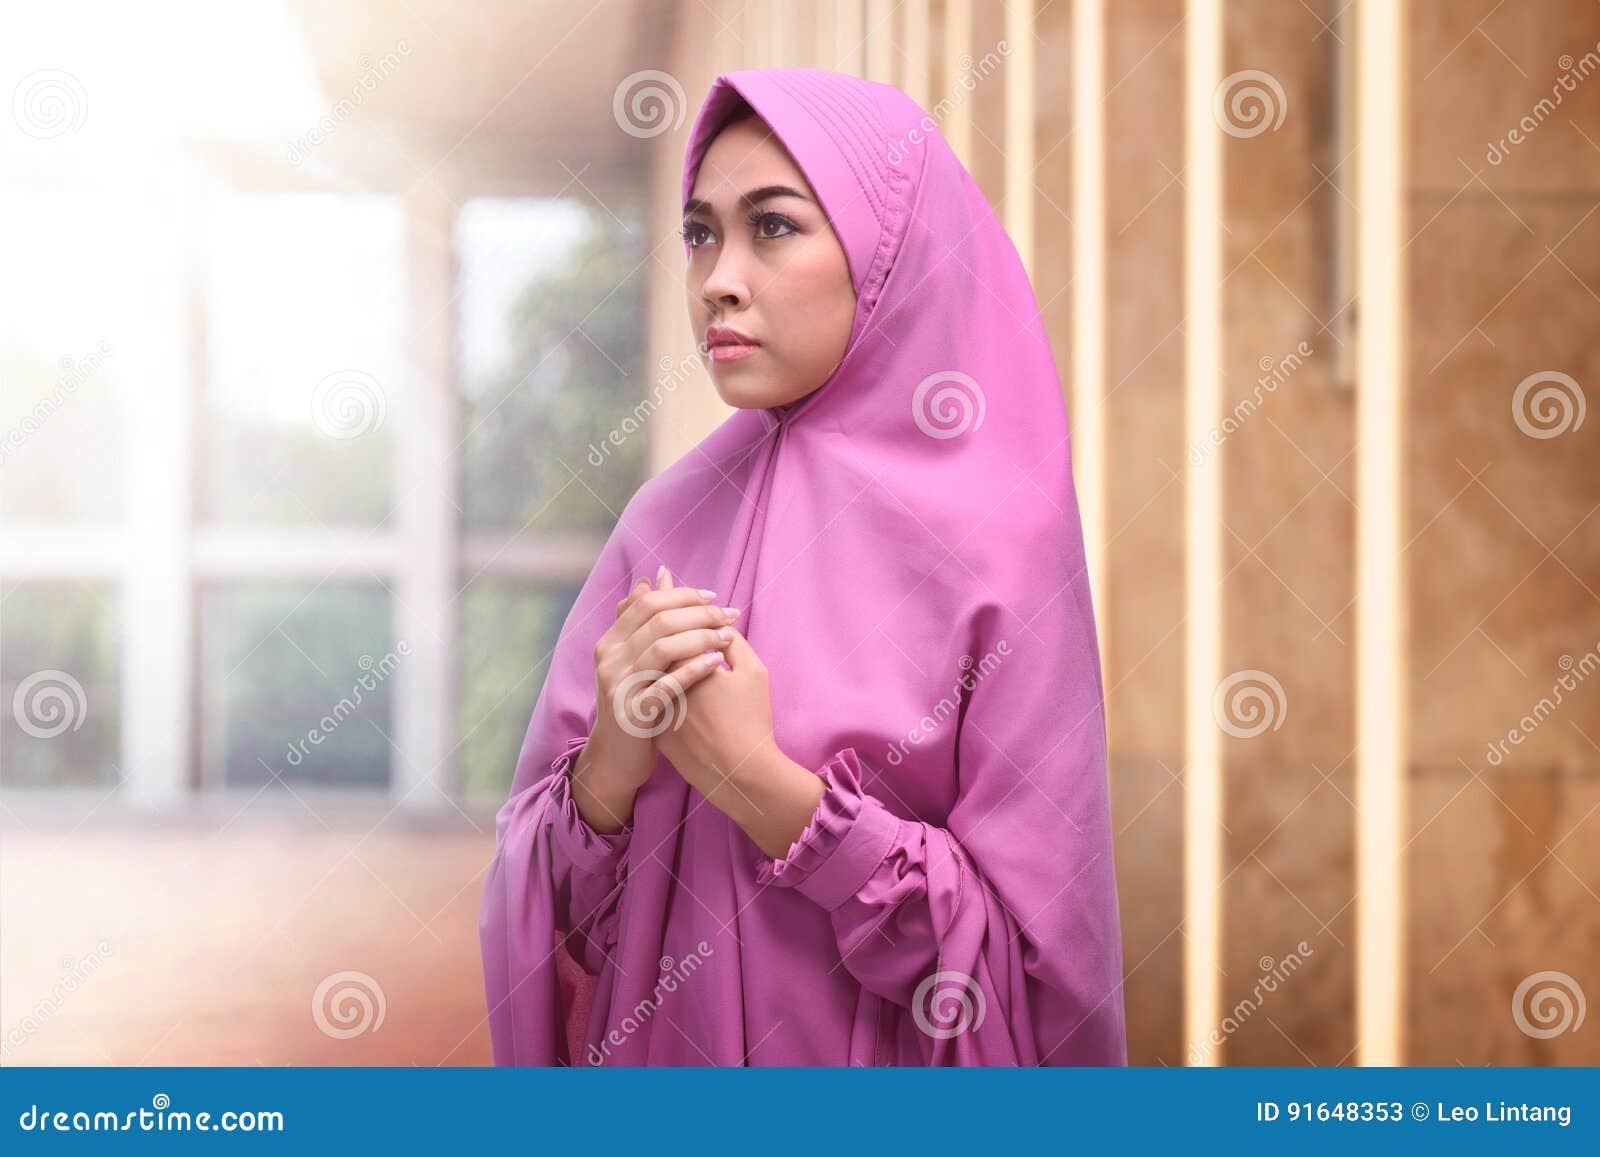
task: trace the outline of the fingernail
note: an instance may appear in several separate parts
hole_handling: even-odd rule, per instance
[[[732,632],[725,628],[718,630],[717,634],[720,639],[725,642],[731,641],[732,637]]]
[[[709,600],[713,599],[717,596],[715,591],[702,588],[698,590],[698,594],[704,599]]]
[[[667,573],[667,569],[663,563],[658,569],[656,580],[659,583],[664,580]]]
[[[726,613],[730,619],[735,619],[739,617],[742,612],[741,608],[730,607],[725,609]]]

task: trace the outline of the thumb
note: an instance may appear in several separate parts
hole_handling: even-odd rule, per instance
[[[760,660],[753,648],[744,635],[738,629],[729,627],[733,637],[724,651],[729,666],[735,669],[759,666]]]

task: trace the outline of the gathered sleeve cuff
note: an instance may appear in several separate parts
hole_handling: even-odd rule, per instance
[[[780,860],[762,857],[757,866],[757,883],[793,887],[829,912],[835,910],[856,894],[871,878],[897,841],[901,821],[878,801],[861,790],[862,768],[853,746],[841,749],[815,772],[824,780],[824,792],[810,822]]]
[[[570,772],[587,737],[570,738],[566,747],[551,763],[554,780],[550,787],[550,803],[553,808],[551,828],[556,845],[574,867],[593,875],[621,875],[623,857],[631,841],[633,826],[631,820],[618,833],[601,833],[592,828],[584,819],[571,794]]]

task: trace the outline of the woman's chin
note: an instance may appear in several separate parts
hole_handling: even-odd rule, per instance
[[[730,406],[742,409],[765,408],[782,403],[784,392],[754,376],[742,376],[737,369],[718,367],[713,373],[713,383],[723,401]]]
[[[796,388],[792,380],[773,374],[770,370],[750,365],[750,359],[741,359],[725,363],[714,363],[709,367],[711,379],[718,394],[727,405],[741,409],[762,409],[791,404],[803,398],[816,387]]]

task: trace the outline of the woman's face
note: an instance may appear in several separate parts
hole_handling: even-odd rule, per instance
[[[684,217],[684,237],[690,247],[686,282],[689,312],[697,343],[721,398],[736,408],[758,408],[789,404],[807,395],[826,381],[843,357],[854,320],[856,295],[842,246],[799,168],[760,117],[750,116],[724,127],[705,152]]]

